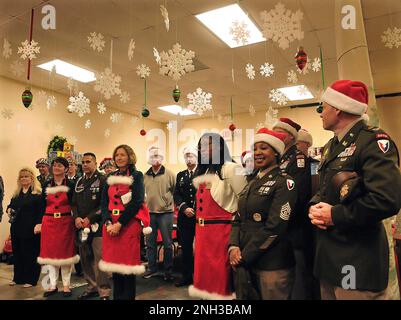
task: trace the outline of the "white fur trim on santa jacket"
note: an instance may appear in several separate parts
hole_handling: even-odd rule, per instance
[[[73,257],[65,259],[60,259],[46,258],[38,257],[37,260],[38,264],[43,265],[63,266],[75,264],[79,262],[80,260],[80,256],[78,255],[73,256]]]
[[[193,178],[193,184],[197,189],[201,183],[206,183],[210,189],[212,198],[225,210],[232,213],[236,212],[238,208],[238,196],[247,184],[246,178],[243,174],[243,169],[241,165],[227,161],[222,168],[222,174],[223,180],[221,180],[217,174],[207,174]]]
[[[105,272],[113,272],[121,274],[129,275],[131,274],[136,275],[140,275],[144,273],[145,271],[145,266],[143,265],[135,265],[135,266],[119,264],[111,263],[107,262],[103,260],[100,260],[98,265],[100,270],[101,270]]]
[[[133,181],[134,180],[132,176],[116,176],[112,175],[114,176],[109,176],[107,179],[107,184],[110,185],[121,184],[128,185],[132,185]]]
[[[67,192],[71,189],[67,186],[63,185],[59,186],[50,187],[46,188],[46,193],[47,195],[52,194],[54,194],[63,192]]]
[[[236,297],[235,293],[231,294],[233,295],[225,296],[215,293],[211,293],[207,291],[198,289],[191,285],[188,289],[189,296],[202,299],[211,300],[232,300],[236,298]]]

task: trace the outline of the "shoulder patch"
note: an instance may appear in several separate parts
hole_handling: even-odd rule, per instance
[[[297,158],[297,167],[300,168],[305,168],[305,159],[303,158]]]
[[[293,190],[295,186],[295,184],[294,180],[291,179],[287,179],[286,182],[287,187],[289,191]]]
[[[389,151],[390,147],[390,141],[386,139],[380,139],[382,140],[378,140],[377,143],[380,149],[383,153],[387,153]]]
[[[390,138],[387,134],[383,133],[377,133],[376,135],[376,139],[387,139],[389,140]]]

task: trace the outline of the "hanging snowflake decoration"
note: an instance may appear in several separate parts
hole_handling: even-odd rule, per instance
[[[124,91],[124,92],[121,93],[120,97],[120,101],[125,104],[129,102],[130,100],[130,95],[129,93]]]
[[[46,92],[44,90],[40,90],[36,95],[36,100],[39,105],[43,105],[47,104],[48,97]]]
[[[288,100],[287,96],[280,91],[274,89],[270,91],[269,96],[269,97],[272,102],[276,102],[278,105],[283,106],[287,104]]]
[[[107,110],[107,109],[104,103],[102,102],[98,102],[97,107],[97,109],[100,114],[104,114]]]
[[[401,46],[401,28],[394,27],[393,29],[389,28],[385,31],[384,31],[382,37],[381,35],[382,41],[385,45],[385,47],[392,49],[394,47],[398,48],[399,47]]]
[[[111,130],[107,128],[106,130],[105,128],[104,134],[105,138],[109,138],[111,134]]]
[[[250,30],[246,27],[248,27],[246,23],[242,21],[235,20],[230,27],[230,35],[234,36],[233,37],[232,39],[238,44],[236,45],[245,45],[247,44],[250,37]]]
[[[139,117],[135,116],[134,115],[131,119],[131,124],[133,125],[137,125],[135,124],[139,121]]]
[[[14,112],[11,109],[5,108],[3,110],[2,108],[1,114],[4,119],[9,120],[14,116]]]
[[[247,75],[247,76],[250,80],[254,80],[255,76],[255,72],[254,67],[252,64],[248,63],[245,68]]]
[[[140,76],[141,79],[144,79],[150,76],[150,69],[147,65],[143,64],[141,64],[137,66],[137,70],[136,72],[138,76]]]
[[[15,60],[10,66],[12,74],[17,77],[18,77],[22,76],[25,70],[25,69],[21,61],[19,60]]]
[[[262,65],[261,64],[260,70],[260,74],[265,77],[269,77],[273,75],[275,71],[275,68],[273,64],[270,64],[267,62]]]
[[[92,32],[91,31],[90,36],[87,37],[91,48],[95,51],[101,52],[105,46],[104,36],[100,33]]]
[[[288,70],[287,77],[287,81],[290,83],[296,84],[298,81],[298,77],[295,71],[294,70],[290,70],[289,72]]]
[[[274,124],[277,122],[278,116],[278,109],[274,108],[271,106],[269,106],[268,110],[265,115],[265,123],[266,127],[272,129]]]
[[[193,63],[193,58],[195,57],[195,53],[192,51],[187,51],[181,47],[180,43],[173,44],[173,49],[166,52],[162,51],[160,55],[162,60],[160,70],[160,74],[165,75],[172,77],[176,81],[180,79],[184,75],[195,70]]]
[[[130,62],[133,58],[135,46],[135,42],[134,39],[131,39],[128,47],[128,58]]]
[[[90,112],[90,100],[84,96],[84,93],[80,91],[78,95],[73,97],[69,97],[70,104],[67,108],[69,112],[73,112],[78,114],[79,117],[83,117],[85,114],[89,114]]]
[[[311,64],[309,60],[309,58],[303,70],[302,70],[298,68],[296,68],[296,69],[299,74],[304,75],[308,74],[310,69],[311,69]]]
[[[167,31],[169,31],[169,19],[168,12],[165,6],[161,5],[160,4],[160,8],[162,16],[164,19],[165,26]]]
[[[68,140],[71,144],[75,146],[76,145],[78,141],[77,137],[73,136],[72,135],[69,139],[68,137]]]
[[[21,54],[21,59],[25,60],[27,59],[31,60],[36,58],[36,54],[40,53],[40,48],[38,45],[38,43],[33,40],[32,40],[30,44],[28,40],[23,41],[25,42],[21,42],[22,47],[18,47],[18,54]]]
[[[314,59],[312,63],[312,70],[315,72],[319,72],[321,69],[321,61],[319,57],[318,57],[314,58]]]
[[[266,39],[271,39],[275,42],[277,42],[280,48],[285,49],[289,48],[289,44],[295,40],[302,40],[304,37],[304,33],[301,29],[301,21],[303,18],[303,14],[299,9],[295,13],[286,8],[282,3],[277,3],[275,8],[269,11],[270,12],[265,11],[261,12],[260,15],[263,22],[263,34]]]
[[[303,85],[301,86],[299,86],[297,90],[297,92],[300,96],[304,96],[308,95],[308,91],[306,87]]]
[[[2,54],[5,59],[11,58],[10,57],[12,54],[12,50],[10,42],[5,38],[4,37],[3,44],[3,52]]]
[[[112,73],[111,69],[110,68],[106,68],[103,73],[97,74],[95,83],[94,90],[101,93],[105,98],[106,99],[110,99],[112,96],[121,94],[120,84],[121,80],[121,77]]]
[[[52,108],[56,107],[57,103],[57,100],[55,96],[53,95],[50,96],[49,95],[46,101],[46,106],[48,110],[52,109]]]
[[[256,113],[256,111],[253,105],[250,105],[249,108],[249,112],[252,117],[254,117]]]
[[[92,124],[91,122],[92,121],[88,119],[87,121],[86,119],[85,126],[84,124],[85,129],[90,129]]]
[[[207,93],[202,90],[201,88],[197,88],[195,92],[187,94],[187,98],[189,99],[189,103],[188,108],[189,109],[201,115],[205,112],[212,109],[211,101],[212,95],[211,93]]]
[[[161,66],[161,58],[159,53],[157,49],[154,46],[153,50],[153,54],[157,64],[160,66]]]
[[[110,118],[112,122],[113,123],[117,123],[121,122],[123,118],[123,114],[121,113],[112,113],[111,117]]]
[[[173,122],[171,121],[169,121],[166,126],[167,130],[170,131],[171,131],[171,130],[173,127]]]

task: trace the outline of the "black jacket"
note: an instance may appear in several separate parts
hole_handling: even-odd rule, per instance
[[[345,275],[342,271],[345,266],[354,266],[356,275],[356,290],[383,291],[388,285],[389,257],[388,242],[382,220],[397,214],[401,206],[401,177],[398,165],[399,158],[396,146],[389,136],[380,129],[369,127],[362,121],[356,123],[337,146],[331,150],[332,138],[325,147],[319,169],[320,177],[318,193],[311,200],[312,205],[323,201],[332,205],[332,220],[335,225],[325,230],[317,229],[317,244],[314,271],[317,277],[324,280],[333,285],[341,287],[342,281]],[[349,179],[338,179],[342,177],[352,177]]]
[[[32,194],[31,188],[26,194],[21,191],[17,197],[13,197],[10,203],[7,208],[11,208],[16,211],[16,216],[15,220],[11,225],[11,231],[16,237],[23,238],[30,238],[34,237],[34,228],[42,214],[44,210],[44,203],[41,194]]]
[[[177,174],[175,188],[173,196],[175,205],[179,210],[179,214],[183,214],[187,208],[191,208],[195,209],[195,202],[196,188],[192,185],[192,180],[189,175],[189,170],[183,170]]]
[[[4,185],[2,177],[0,175],[0,222],[2,221],[3,209],[4,190]]]
[[[240,248],[242,259],[246,266],[261,270],[273,270],[286,269],[294,266],[294,260],[293,251],[287,238],[288,230],[288,222],[295,206],[297,195],[297,189],[291,177],[285,174],[281,173],[279,168],[277,167],[265,175],[261,178],[255,177],[244,189],[239,196],[238,211],[235,218],[230,236],[229,246],[236,246]]]

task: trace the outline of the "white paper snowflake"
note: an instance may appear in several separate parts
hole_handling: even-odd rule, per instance
[[[60,124],[56,124],[54,127],[53,133],[56,135],[61,135],[63,133],[64,129],[64,127]]]
[[[282,93],[281,91],[273,89],[273,90],[270,91],[269,96],[269,97],[272,102],[276,102],[278,105],[283,106],[287,104],[288,100],[287,96]]]
[[[212,109],[211,101],[212,95],[211,93],[204,92],[201,88],[197,88],[195,92],[191,93],[188,94],[187,97],[189,101],[188,109],[189,109],[201,115],[205,112]]]
[[[143,64],[141,64],[137,66],[137,70],[136,72],[138,76],[140,76],[141,79],[144,79],[150,76],[150,69],[147,65]]]
[[[246,23],[242,21],[235,20],[230,27],[230,33],[233,37],[232,39],[239,45],[245,45],[247,44],[250,37],[250,30],[246,27],[248,27]]]
[[[69,98],[70,104],[67,108],[70,112],[72,112],[77,113],[79,117],[83,117],[85,114],[89,114],[90,112],[90,100],[84,96],[84,93],[80,91],[77,96],[71,97]]]
[[[12,74],[17,77],[19,77],[23,74],[25,70],[24,66],[20,60],[15,60],[10,66]]]
[[[95,83],[94,90],[101,93],[105,98],[106,99],[110,99],[112,96],[121,94],[120,84],[121,80],[122,80],[120,76],[116,75],[112,72],[110,68],[106,68],[103,73],[97,74]]]
[[[69,139],[68,137],[68,142],[75,146],[76,145],[78,141],[77,137],[73,136],[72,135]]]
[[[298,77],[295,71],[294,70],[290,70],[289,72],[288,70],[287,77],[287,81],[290,83],[296,84],[298,81]]]
[[[171,121],[169,121],[166,125],[167,130],[170,131],[173,127],[173,122]]]
[[[97,107],[97,109],[100,114],[104,114],[107,110],[107,109],[104,103],[102,102],[98,102]]]
[[[278,118],[278,109],[274,108],[271,106],[269,106],[268,110],[265,115],[265,126],[270,129],[272,129]]]
[[[91,31],[90,36],[87,37],[91,48],[96,51],[96,50],[99,52],[103,51],[103,49],[105,45],[104,36],[100,33],[92,32]]]
[[[111,130],[107,128],[106,130],[105,128],[104,134],[105,138],[109,138],[111,134]]]
[[[275,8],[269,11],[262,11],[260,15],[263,22],[263,34],[266,39],[272,39],[273,41],[278,43],[279,47],[283,49],[287,49],[292,41],[297,40],[302,40],[304,37],[304,33],[301,29],[301,21],[303,18],[303,14],[299,9],[295,13],[286,8],[282,3],[277,3]]]
[[[176,81],[180,79],[184,75],[195,70],[193,63],[193,58],[195,57],[195,53],[192,51],[187,51],[181,47],[180,43],[173,44],[173,49],[166,52],[162,51],[160,55],[162,60],[160,70],[160,74],[165,75],[172,77]]]
[[[44,105],[47,104],[48,97],[46,92],[44,90],[40,90],[36,95],[36,100],[35,98],[36,102],[40,105]]]
[[[46,103],[46,106],[48,110],[52,109],[52,108],[56,107],[57,103],[57,100],[55,96],[53,95],[49,96],[48,96]]]
[[[157,64],[160,66],[161,66],[161,58],[159,53],[157,49],[154,46],[153,50],[153,54]]]
[[[133,125],[137,125],[135,124],[139,121],[139,117],[137,116],[133,116],[131,119],[131,124]]]
[[[319,72],[321,69],[321,61],[319,57],[318,57],[314,58],[314,59],[312,63],[312,70],[315,72]]]
[[[112,122],[113,123],[117,123],[121,122],[123,118],[123,114],[121,113],[112,113],[111,117],[110,118]]]
[[[12,50],[10,42],[5,38],[4,37],[3,44],[3,53],[2,53],[4,58],[6,59],[10,58],[10,57],[12,54]]]
[[[303,86],[299,86],[297,90],[297,93],[301,96],[306,96],[308,93],[308,91],[306,87],[302,85]]]
[[[265,77],[269,77],[273,75],[275,71],[275,68],[273,64],[270,64],[267,62],[262,65],[261,64],[260,70],[260,74]]]
[[[169,31],[169,19],[168,12],[165,6],[161,5],[160,6],[161,13],[164,19],[165,26],[167,31]]]
[[[253,105],[251,104],[249,107],[249,112],[252,117],[254,117],[256,115],[256,111]]]
[[[401,46],[401,28],[394,27],[393,29],[389,28],[385,31],[384,31],[382,37],[381,35],[382,41],[385,45],[385,47],[392,49],[394,47],[398,48],[399,47]]]
[[[311,69],[311,64],[309,60],[309,58],[307,62],[305,65],[303,70],[299,69],[298,66],[296,68],[297,72],[302,75],[304,75],[308,74],[310,69]]]
[[[133,58],[135,46],[135,42],[134,39],[131,39],[128,47],[128,58],[130,62]]]
[[[86,119],[85,126],[84,124],[85,129],[90,129],[92,124],[91,122],[92,121],[88,119],[87,121]]]
[[[21,59],[25,60],[27,59],[31,60],[36,58],[36,54],[40,53],[40,48],[38,45],[38,43],[33,40],[32,40],[30,44],[28,40],[23,41],[25,42],[21,42],[22,47],[18,47],[18,54],[21,54]]]
[[[10,109],[6,108],[3,108],[1,112],[2,117],[7,120],[9,120],[14,116],[14,112]]]
[[[247,75],[247,76],[250,80],[254,80],[255,76],[256,72],[255,74],[254,66],[252,64],[248,63],[245,68]]]
[[[130,95],[129,93],[124,91],[124,92],[121,93],[120,97],[120,101],[125,104],[129,102],[130,100]]]

